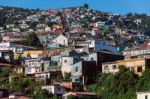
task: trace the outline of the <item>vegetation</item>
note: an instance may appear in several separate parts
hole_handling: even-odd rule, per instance
[[[71,72],[69,73],[65,72],[64,75],[64,79],[66,82],[70,82],[71,80]]]
[[[88,91],[92,92],[96,92],[100,98],[101,97],[103,99],[136,99],[136,92],[145,91],[150,91],[150,70],[148,69],[144,71],[142,77],[137,77],[139,76],[133,75],[135,74],[128,69],[123,66],[120,66],[120,71],[114,75],[112,74],[102,74],[97,83],[92,85],[89,85],[88,87]]]
[[[24,41],[23,42],[24,45],[29,46],[33,46],[39,48],[43,48],[43,47],[36,34],[35,33],[31,33],[27,36],[26,36]]]

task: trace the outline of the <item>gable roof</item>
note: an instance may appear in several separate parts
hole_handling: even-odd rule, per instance
[[[135,51],[142,50],[146,50],[150,47],[149,46],[148,47],[149,43],[146,43],[142,44],[134,48],[132,48],[126,51]]]

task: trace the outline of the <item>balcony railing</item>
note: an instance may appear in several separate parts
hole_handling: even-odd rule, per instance
[[[52,65],[48,67],[48,70],[51,71],[60,71],[61,69],[61,67],[57,65]]]

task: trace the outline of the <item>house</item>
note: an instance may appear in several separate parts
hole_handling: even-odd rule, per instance
[[[42,82],[44,84],[50,84],[50,72],[37,72],[39,73],[35,73],[34,76],[35,80],[38,82]]]
[[[49,61],[50,62],[48,66],[48,64],[47,65],[46,67],[46,63],[48,63],[48,62],[48,61],[44,61],[44,63],[43,64],[45,69],[43,70],[54,71],[61,71],[61,56],[59,55],[54,55],[56,56],[51,56],[51,57],[50,61]]]
[[[25,71],[25,75],[32,75],[36,73],[42,72],[43,70],[43,60],[41,59],[29,59],[25,60],[25,66],[24,64]]]
[[[56,49],[62,47],[62,45],[58,43],[54,42],[51,42],[47,44],[47,49]]]
[[[24,74],[24,67],[20,65],[21,66],[15,66],[13,67],[13,71],[18,74]]]
[[[61,53],[62,52],[66,49],[63,48],[59,48],[57,49],[45,50],[43,50],[43,55],[41,56],[45,57],[48,57],[60,55]]]
[[[30,98],[22,94],[22,93],[15,92],[8,95],[10,96],[6,99],[30,99]]]
[[[17,28],[13,27],[12,30],[14,32],[20,32],[20,28]]]
[[[134,48],[129,49],[124,51],[123,54],[125,57],[126,58],[132,58],[140,56],[149,55],[150,53],[150,43],[148,42],[146,43],[145,43],[141,45]]]
[[[54,24],[53,27],[53,29],[63,29],[63,26],[59,24]]]
[[[105,22],[99,22],[101,21],[97,22],[94,24],[94,27],[100,27],[105,25]]]
[[[3,41],[12,42],[18,42],[23,41],[23,38],[19,35],[15,35],[11,33],[5,33],[2,37]]]
[[[72,97],[73,95],[73,99],[98,99],[97,95],[95,93],[85,92],[69,92],[64,94],[62,99],[71,99],[69,98],[67,97],[71,95]]]
[[[56,85],[45,85],[47,86],[42,86],[42,89],[46,89],[47,90],[49,94],[54,95],[63,95],[66,91],[65,87],[64,86]]]
[[[73,64],[72,67],[71,72],[72,76],[71,79],[72,77],[72,82],[77,82],[82,84],[83,85],[89,84],[94,82],[96,78],[95,78],[97,73],[96,72],[97,67],[96,66],[96,62],[94,61],[80,61],[80,62]]]
[[[89,43],[85,40],[87,39],[83,39],[82,38],[78,39],[74,39],[73,42],[73,46],[74,46],[76,51],[79,52],[84,52],[84,51],[88,52],[89,50],[88,49]]]
[[[12,62],[14,59],[14,53],[10,50],[0,50],[0,59],[7,60],[5,61]]]
[[[68,38],[61,34],[62,35],[60,35],[53,40],[52,42],[53,42],[66,46],[68,46]]]
[[[28,49],[30,50],[24,50],[20,56],[22,57],[26,57],[30,56],[30,58],[38,58],[42,57],[43,51],[44,50],[33,49],[35,50],[31,49],[32,50]]]
[[[0,98],[4,98],[9,96],[9,90],[4,88],[0,88]]]
[[[150,65],[150,59],[140,58],[134,58],[136,59],[132,59],[122,60],[124,61],[120,60],[121,61],[117,64],[119,65],[123,65],[130,69],[132,71],[136,74],[140,76],[142,73],[146,68],[150,68],[149,65],[150,67],[149,63]]]
[[[137,95],[137,99],[150,99],[150,92],[137,92],[136,95]]]
[[[51,30],[51,28],[47,26],[46,28],[45,26],[45,32],[50,32]]]
[[[103,40],[88,40],[89,44],[89,51],[92,52],[93,51],[106,50],[116,53],[118,53],[117,49],[118,48],[110,45],[109,45],[107,41]]]
[[[68,73],[71,72],[72,65],[80,61],[80,58],[78,57],[80,57],[78,53],[74,50],[67,50],[62,53],[61,54],[62,58],[61,56],[61,70],[64,76],[65,71],[66,72]]]
[[[107,63],[102,63],[102,73],[110,73],[114,74],[118,72],[119,72],[119,67],[117,63],[115,62],[105,62]]]
[[[102,50],[97,52],[97,56],[96,56],[95,55],[91,57],[91,59],[95,59],[95,56],[97,58],[97,62],[96,60],[97,64],[97,71],[102,73],[102,63],[111,62],[118,61],[119,60],[123,60],[124,58],[124,56],[120,54],[117,54],[113,52],[106,50]]]
[[[149,66],[150,62],[150,59],[140,58],[136,58],[132,59],[120,60],[114,62],[104,63],[102,65],[102,69],[103,73],[115,73],[119,71],[119,66],[124,66],[128,68],[136,74],[140,76],[141,76],[142,72],[147,68],[150,68]]]
[[[0,42],[0,50],[10,50],[14,52],[14,58],[17,59],[24,50],[33,49],[34,49],[36,48],[22,45],[16,43],[10,42]]]

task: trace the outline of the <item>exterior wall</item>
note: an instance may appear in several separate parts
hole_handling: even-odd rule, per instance
[[[95,44],[95,51],[103,50],[107,50],[111,51],[115,53],[117,53],[117,48],[112,46],[108,45],[106,41],[96,41]]]
[[[14,58],[14,53],[11,51],[0,51],[0,58],[7,60],[8,62],[12,62]]]
[[[150,52],[149,48],[148,50],[139,50],[129,51],[125,51],[124,50],[123,55],[127,57],[125,58],[131,58],[133,56],[137,56],[145,54],[150,53]]]
[[[50,78],[50,73],[48,72],[44,72],[40,73],[36,73],[35,76],[36,81],[43,82],[44,84],[48,84],[49,83],[48,79]]]
[[[23,57],[27,57],[27,56],[29,53],[31,57],[37,57],[42,56],[43,52],[42,50],[25,50],[27,51],[22,51],[24,52],[20,55]]]
[[[84,85],[94,82],[94,77],[96,77],[96,62],[92,61],[82,61],[77,63],[73,65],[72,66],[72,82],[80,82]]]
[[[0,45],[0,50],[10,50],[10,43],[8,42],[1,42]],[[13,49],[13,51],[14,51],[14,50]]]
[[[114,52],[114,53],[118,53],[117,50],[117,48],[110,45],[105,41],[103,40],[90,40],[89,43],[89,48],[92,49],[92,47],[94,51],[104,50],[108,50]]]
[[[61,67],[62,65],[61,70],[63,74],[63,76],[66,71],[67,73],[71,72],[71,66],[74,62],[74,59],[71,57],[62,57],[61,61],[62,59],[61,64],[62,64]]]
[[[100,51],[102,52],[98,52],[97,55],[98,55],[97,58],[98,71],[102,72],[102,63],[111,62],[118,61],[119,60],[123,60],[124,58],[124,56],[112,53],[106,52]]]
[[[37,73],[42,71],[42,62],[43,64],[42,60],[34,59],[36,60],[32,59],[30,60],[26,60],[25,63],[25,74],[32,74]]]
[[[42,68],[40,67],[25,67],[25,75],[38,73],[41,72],[42,72]]]
[[[58,43],[62,45],[68,46],[68,38],[64,37],[66,36],[61,35],[59,36],[55,39],[52,41]]]
[[[73,65],[72,66],[71,72],[72,74],[72,82],[80,82],[80,79],[82,75],[82,62],[79,62]]]
[[[23,67],[16,67],[12,70],[18,74],[23,74],[24,72]]]
[[[137,99],[146,99],[150,99],[150,92],[144,92],[146,93],[143,92],[139,93],[141,92],[137,93]],[[146,98],[146,97],[147,97],[148,98]]]
[[[106,63],[102,64],[102,73],[113,73],[114,74],[119,71],[118,64],[117,65],[114,61],[114,63],[108,63],[104,64]]]
[[[42,89],[46,89],[49,93],[50,94],[58,94],[56,95],[60,94],[61,94],[61,95],[65,93],[66,90],[65,89],[63,86],[43,86]]]
[[[61,47],[60,44],[56,43],[48,43],[48,48],[51,49],[60,48]]]
[[[144,71],[146,67],[145,60],[146,59],[129,59],[131,60],[126,60],[120,61],[119,60],[118,65],[123,65],[127,67],[128,68],[130,68],[130,70],[135,72],[135,74],[141,75],[142,71]],[[142,69],[139,73],[138,69],[140,66]]]
[[[87,60],[92,61],[97,61],[97,53],[90,53],[89,55],[89,59]]]

